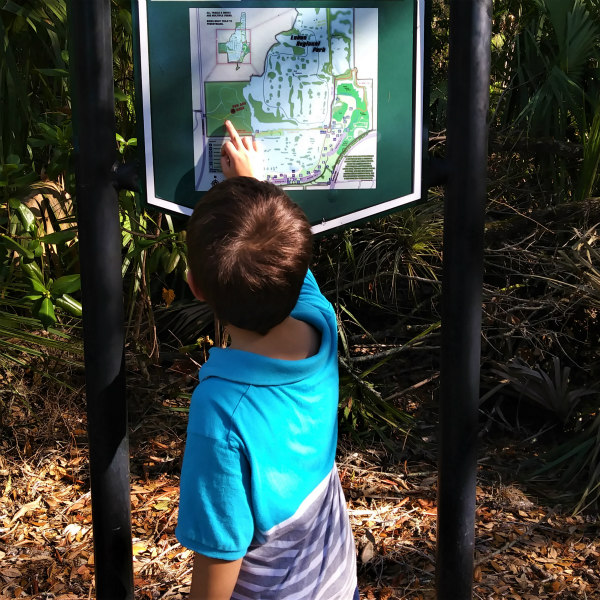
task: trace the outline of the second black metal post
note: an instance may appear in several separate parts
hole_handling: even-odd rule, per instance
[[[437,554],[436,578],[438,600],[469,600],[472,596],[476,480],[480,359],[484,210],[486,191],[487,148],[492,0],[450,0],[450,37],[448,82],[447,137],[448,177],[445,208],[443,254],[441,384]]]

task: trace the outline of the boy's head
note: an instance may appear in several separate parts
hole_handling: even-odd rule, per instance
[[[233,177],[215,186],[197,203],[187,228],[188,257],[193,290],[209,304],[221,320],[235,326],[264,334],[287,317],[295,305],[312,256],[312,237],[309,224],[302,210],[279,188],[272,184],[247,177]]]

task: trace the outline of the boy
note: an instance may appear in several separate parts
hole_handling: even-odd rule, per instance
[[[190,598],[194,600],[258,599],[263,600],[353,600],[356,590],[355,549],[336,465],[338,382],[336,317],[330,304],[321,294],[309,268],[312,244],[310,227],[304,214],[279,187],[254,179],[260,159],[257,146],[250,138],[240,138],[231,122],[225,122],[230,138],[223,146],[221,164],[227,180],[215,186],[198,203],[188,225],[189,285],[196,297],[207,302],[225,325],[231,342],[228,348],[214,348],[200,371],[200,381],[192,397],[186,446],[182,468],[179,519],[176,534],[182,545],[196,551]]]

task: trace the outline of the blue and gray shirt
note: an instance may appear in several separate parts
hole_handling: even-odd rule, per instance
[[[337,440],[338,374],[337,365],[337,329],[334,311],[319,290],[313,275],[309,271],[292,316],[314,326],[322,337],[317,355],[298,361],[280,360],[238,350],[214,348],[200,372],[200,382],[192,396],[187,441],[182,468],[179,519],[176,534],[182,545],[206,556],[228,560],[244,558],[232,599],[289,600],[351,600],[356,586],[355,548],[337,468],[334,463]]]

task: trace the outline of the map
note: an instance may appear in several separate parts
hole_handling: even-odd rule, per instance
[[[190,17],[195,176],[197,190],[206,190],[223,178],[220,167],[220,151],[225,138],[224,121],[229,118],[241,135],[253,135],[264,149],[265,179],[286,188],[313,189],[372,189],[376,187],[378,25],[376,8],[246,8],[233,9],[191,8]]]

